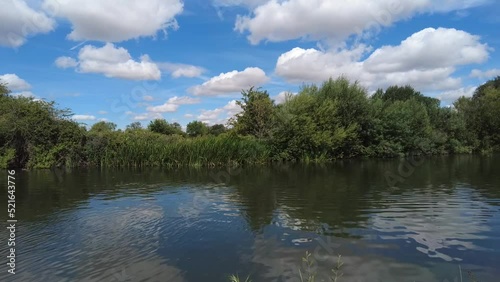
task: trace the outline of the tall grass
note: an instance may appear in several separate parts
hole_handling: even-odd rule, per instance
[[[137,167],[160,166],[206,166],[210,167],[228,165],[260,164],[268,162],[270,156],[270,152],[266,144],[252,137],[244,137],[231,134],[223,134],[219,136],[209,136],[193,138],[184,138],[180,136],[168,136],[145,131],[123,133],[113,132],[103,135],[94,135],[87,143],[86,153],[90,165],[96,165],[112,167],[132,166]]]

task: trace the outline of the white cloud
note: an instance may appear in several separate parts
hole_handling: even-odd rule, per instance
[[[196,118],[199,120],[210,125],[217,124],[226,124],[231,117],[233,117],[242,111],[241,106],[237,105],[236,100],[233,100],[228,102],[225,106],[211,110],[202,110],[201,114]]]
[[[217,123],[217,121],[222,121],[219,116],[223,113],[223,109],[221,108],[217,108],[213,110],[203,110],[201,114],[197,117],[198,119],[199,120],[205,123],[212,125]]]
[[[235,70],[227,73],[222,73],[218,76],[213,77],[209,80],[200,85],[192,87],[187,91],[195,95],[199,95],[214,96],[224,94],[240,92],[253,86],[259,86],[266,83],[269,79],[261,68],[251,67],[240,72]]]
[[[464,87],[457,89],[444,92],[440,94],[435,98],[437,98],[447,105],[450,105],[459,98],[463,96],[464,97],[471,97],[476,89],[476,87],[470,86],[468,87]]]
[[[287,98],[297,94],[298,93],[294,93],[287,91],[283,91],[281,92],[272,99],[275,101],[275,104],[283,104],[287,99]]]
[[[366,87],[372,90],[395,84],[403,85],[410,84],[420,90],[447,90],[460,88],[461,80],[451,76],[455,71],[456,66],[487,61],[489,48],[486,44],[480,43],[478,37],[459,30],[442,28],[436,29],[428,28],[414,34],[397,46],[384,46],[371,53],[366,60],[362,60],[372,49],[364,45],[359,45],[349,49],[333,49],[325,51],[310,49],[295,48],[283,54],[278,58],[275,73],[290,81],[299,82],[320,82],[332,77],[345,76],[350,79],[358,80]]]
[[[483,79],[490,79],[500,75],[500,69],[492,69],[484,71],[478,70],[479,69],[475,69],[471,71],[470,76],[471,77]]]
[[[325,39],[331,42],[340,43],[352,35],[366,35],[377,31],[383,27],[389,26],[396,22],[410,18],[418,13],[429,12],[445,12],[464,9],[483,4],[489,0],[466,1],[460,0],[437,1],[427,0],[399,1],[389,0],[368,0],[346,1],[316,0],[290,0],[286,1],[270,0],[254,8],[251,15],[243,16],[238,16],[235,26],[236,30],[243,33],[248,32],[248,39],[253,44],[258,44],[261,40],[275,41],[283,41],[300,38],[305,38],[315,40]],[[233,3],[237,4],[254,2],[253,1],[221,1],[228,4]]]
[[[352,77],[360,77],[363,73],[363,66],[359,61],[364,53],[368,51],[367,47],[361,45],[350,50],[343,50],[321,51],[314,49],[309,49],[295,48],[283,54],[278,58],[275,73],[290,81],[299,82],[305,81],[312,82],[319,82],[334,76],[338,76],[342,74]]]
[[[99,111],[98,114],[104,115],[109,113],[106,111]]]
[[[168,103],[177,105],[196,104],[200,102],[200,99],[198,98],[194,98],[186,96],[178,97],[179,96],[175,96],[171,98],[166,102]]]
[[[55,26],[55,21],[42,12],[30,8],[24,0],[6,0],[2,2],[2,6],[0,10],[0,45],[11,47],[18,47],[26,43],[28,37],[36,34],[47,33],[53,30]]]
[[[161,113],[157,112],[147,112],[149,113],[144,113],[135,115],[133,116],[133,120],[140,121],[158,119],[162,119],[163,117]]]
[[[184,117],[188,118],[192,118],[195,116],[192,114],[185,114]]]
[[[183,9],[183,4],[181,0],[108,0],[104,1],[100,0],[45,0],[43,5],[44,9],[54,16],[68,19],[72,26],[72,30],[68,38],[75,41],[92,40],[107,42],[117,42],[140,37],[155,37],[159,31],[166,32],[167,28],[172,28],[176,29],[178,27],[175,17],[181,13]]]
[[[160,105],[147,107],[147,111],[150,112],[159,113],[172,112],[176,112],[179,106],[180,105],[172,104],[171,104],[167,102],[167,103]]]
[[[22,91],[31,89],[31,85],[21,78],[15,74],[3,74],[5,75],[0,75],[0,82],[4,83],[6,84],[8,89],[12,91]]]
[[[192,65],[185,64],[165,63],[160,63],[158,64],[160,68],[167,71],[171,73],[171,76],[175,78],[186,77],[190,78],[197,77],[201,76],[205,71],[205,69],[201,67]]]
[[[91,45],[87,45],[80,49],[78,57],[78,62],[67,57],[61,57],[56,60],[56,65],[61,66],[75,65],[78,72],[87,73],[101,73],[107,77],[134,80],[159,80],[161,77],[161,72],[156,64],[150,60],[148,56],[144,55],[140,57],[140,61],[135,61],[124,47],[115,47],[113,43],[108,43],[99,48]]]
[[[173,97],[168,99],[167,102],[161,105],[148,107],[147,110],[148,112],[159,113],[172,112],[176,112],[179,106],[179,105],[196,104],[200,102],[200,99],[186,96],[178,97],[179,96],[175,96]]]
[[[479,43],[479,37],[460,30],[441,28],[436,29],[432,28],[427,28],[411,35],[398,46],[384,46],[374,51],[365,62],[365,68],[370,71],[375,72],[396,72],[411,69],[425,70],[449,66],[454,66],[485,62],[488,58],[488,45]]]
[[[78,62],[74,59],[70,57],[63,56],[58,58],[57,58],[55,62],[56,66],[60,68],[72,68],[77,66],[78,64]]]
[[[71,117],[75,120],[96,120],[96,117],[92,115],[74,115]]]
[[[236,115],[242,111],[242,109],[236,102],[236,100],[232,100],[226,104],[223,108],[223,110],[227,113],[228,117],[231,117]]]

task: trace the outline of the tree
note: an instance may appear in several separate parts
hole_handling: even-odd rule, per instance
[[[90,132],[101,133],[105,133],[112,132],[116,130],[117,126],[115,123],[103,121],[101,121],[96,123],[91,127]]]
[[[217,136],[227,131],[226,127],[222,124],[216,124],[211,126],[210,126],[208,130],[208,133],[212,135]]]
[[[367,118],[368,106],[366,91],[356,83],[350,83],[345,77],[336,80],[330,79],[320,87],[313,85],[303,87],[298,94],[290,98],[283,104],[277,107],[275,111],[275,123],[272,136],[273,148],[280,159],[296,160],[306,158],[318,160],[324,160],[342,157],[351,157],[362,153],[363,149],[362,135]]]
[[[174,135],[172,134],[184,135],[184,133],[181,129],[181,126],[177,123],[170,124],[164,119],[156,119],[152,121],[151,121],[149,125],[148,124],[148,129],[153,132],[154,132],[167,135]]]
[[[141,130],[142,128],[142,124],[139,122],[134,122],[126,126],[126,130],[129,131]]]
[[[6,95],[10,94],[10,90],[7,88],[6,84],[5,84],[0,81],[0,97],[4,96],[8,96]]]
[[[261,139],[270,137],[273,120],[273,112],[274,108],[273,101],[271,100],[267,91],[256,90],[252,87],[247,91],[242,91],[243,100],[235,102],[242,108],[242,112],[238,115],[233,123],[236,132],[245,135],[252,135]]]
[[[455,108],[464,115],[467,122],[467,129],[475,133],[480,141],[482,149],[491,149],[495,147],[500,147],[500,115],[498,114],[500,111],[500,76],[488,81],[477,88],[472,98],[468,98],[462,97],[454,103]]]
[[[208,130],[208,126],[204,123],[200,121],[193,121],[189,123],[188,122],[186,129],[186,133],[190,136],[192,137],[201,136],[208,134],[209,128]]]
[[[5,85],[0,84],[0,167],[35,168],[47,168],[75,163],[78,155],[82,150],[81,145],[83,141],[85,131],[75,122],[68,118],[71,114],[67,109],[57,109],[54,102],[49,102],[42,100],[35,100],[30,97],[11,96],[9,91]]]

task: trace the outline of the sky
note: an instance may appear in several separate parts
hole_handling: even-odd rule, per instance
[[[327,79],[342,76],[360,83],[369,93],[393,85],[411,85],[425,95],[440,99],[443,106],[449,105],[460,96],[471,96],[477,86],[500,74],[500,0],[206,0],[3,0],[0,15],[0,80],[7,85],[14,95],[30,96],[56,102],[60,108],[70,108],[74,114],[73,119],[88,125],[104,120],[115,122],[120,129],[137,120],[145,126],[153,119],[161,118],[184,125],[197,119],[209,124],[224,123],[241,110],[235,101],[241,98],[241,91],[255,86],[267,91],[276,103],[282,103],[286,93],[297,93],[303,85],[320,84]]]

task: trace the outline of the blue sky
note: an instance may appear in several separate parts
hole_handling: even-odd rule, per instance
[[[223,123],[240,109],[233,100],[239,99],[241,90],[260,85],[279,103],[287,92],[297,92],[302,84],[319,83],[328,78],[343,75],[362,84],[369,92],[395,84],[410,84],[426,95],[439,98],[447,105],[460,96],[470,96],[477,85],[500,74],[500,16],[500,2],[485,0],[365,0],[347,1],[325,0],[157,0],[42,0],[6,0],[0,12],[0,80],[7,84],[15,95],[27,95],[55,101],[62,107],[71,108],[75,114],[74,119],[90,125],[101,120],[113,121],[121,128],[136,120],[146,126],[151,119],[161,118],[184,125],[193,120],[201,120],[210,124]]]

